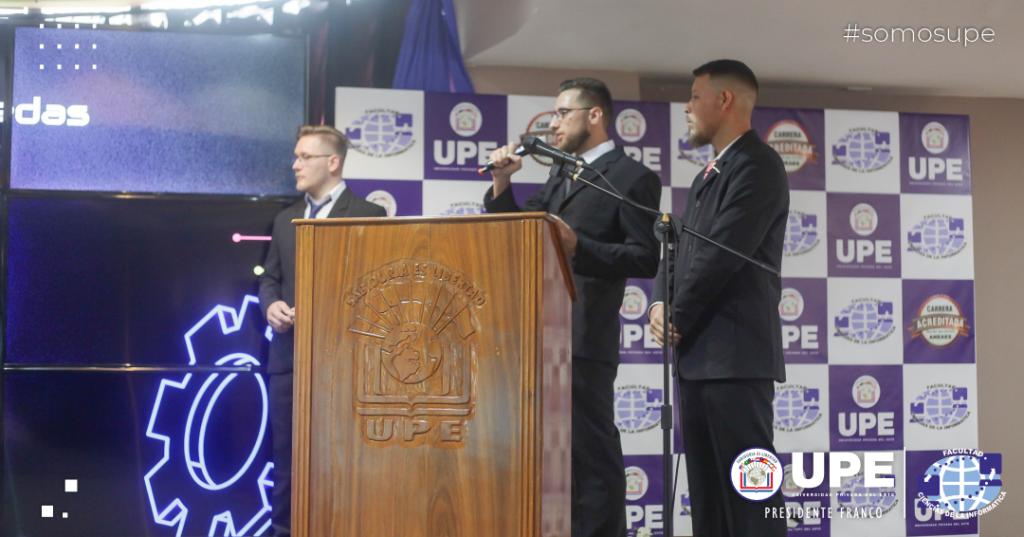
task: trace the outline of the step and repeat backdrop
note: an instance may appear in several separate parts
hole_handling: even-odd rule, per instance
[[[973,231],[968,117],[962,116],[831,110],[755,109],[753,127],[781,155],[790,178],[791,204],[784,253],[782,299],[779,303],[788,380],[775,386],[775,446],[788,472],[794,452],[805,452],[805,470],[810,475],[813,452],[893,452],[894,488],[865,487],[863,475],[843,478],[839,487],[829,488],[829,477],[816,489],[803,490],[787,478],[782,490],[788,506],[804,512],[788,519],[791,535],[862,537],[977,535],[978,519],[954,519],[934,513],[918,503],[919,482],[937,483],[954,477],[936,474],[946,449],[978,447],[975,341]],[[527,135],[548,136],[554,103],[553,97],[444,94],[414,91],[336,88],[336,124],[353,142],[345,167],[346,180],[353,191],[387,207],[390,216],[480,214],[491,176],[476,173],[494,148]],[[660,349],[653,343],[646,317],[652,281],[631,280],[620,311],[622,363],[616,384],[617,419],[627,466],[627,516],[631,533],[647,527],[655,536],[663,533],[660,408],[664,397]],[[689,146],[683,103],[617,102],[609,133],[614,142],[662,177],[662,210],[682,212],[691,183],[713,155],[713,148]],[[530,156],[512,181],[520,204],[544,185],[549,162]],[[679,464],[673,515],[677,534],[691,535],[689,494],[685,465]],[[958,503],[963,490],[924,485],[922,492],[935,501]],[[854,519],[866,507],[881,516]],[[972,500],[973,509],[991,500],[985,494]],[[685,452],[677,431],[673,452]]]

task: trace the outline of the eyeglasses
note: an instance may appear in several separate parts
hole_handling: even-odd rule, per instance
[[[584,110],[589,110],[592,108],[557,108],[553,113],[554,118],[560,120],[558,121],[563,121],[568,114],[573,111]]]
[[[328,157],[335,156],[332,154],[325,154],[323,155],[305,155],[297,156],[293,157],[292,162],[293,166],[296,162],[301,166],[305,165],[307,161],[316,158],[324,157]]]

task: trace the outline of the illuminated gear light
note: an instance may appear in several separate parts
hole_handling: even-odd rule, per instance
[[[253,449],[230,478],[217,480],[209,468],[206,445],[208,428],[215,405],[239,375],[214,373],[193,382],[193,373],[187,373],[179,380],[163,379],[160,384],[145,436],[163,442],[163,456],[144,477],[153,517],[157,524],[176,528],[176,536],[200,534],[207,530],[207,535],[236,536],[263,535],[271,526],[269,492],[273,485],[269,477],[274,463],[268,462],[260,468],[254,464],[266,432],[269,406],[266,385],[261,374],[252,374],[262,402],[262,413]],[[258,298],[246,295],[239,310],[223,305],[216,306],[184,335],[190,365],[260,365],[257,359],[261,336],[267,337],[254,328],[265,322],[259,316]],[[238,486],[249,492],[254,485],[259,494],[259,500],[254,495],[239,494]],[[229,499],[235,503],[225,510],[216,503]],[[184,437],[177,437],[170,431],[181,431],[184,420]],[[255,323],[246,315],[256,315],[259,322]],[[188,503],[193,505],[191,521]],[[236,517],[242,526],[236,528]],[[211,323],[215,316],[220,323]],[[181,415],[187,407],[187,417]],[[246,495],[252,499],[246,504]]]

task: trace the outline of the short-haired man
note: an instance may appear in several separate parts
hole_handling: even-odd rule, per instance
[[[275,333],[270,345],[268,372],[270,383],[270,410],[273,456],[272,526],[275,535],[290,535],[292,435],[292,393],[294,346],[293,338],[295,287],[296,231],[292,219],[312,218],[375,217],[386,216],[386,209],[353,194],[343,182],[342,171],[349,144],[345,135],[330,126],[304,126],[299,129],[292,168],[295,174],[297,190],[305,193],[304,198],[285,209],[275,218],[271,241],[260,280],[259,299],[265,318]]]
[[[671,299],[671,324],[666,333],[675,350],[681,421],[695,536],[730,536],[785,537],[788,528],[785,519],[765,517],[766,509],[785,505],[779,492],[762,503],[741,498],[730,483],[733,459],[749,448],[762,448],[773,452],[773,412],[774,382],[786,380],[778,308],[781,297],[781,279],[711,244],[686,235],[680,240],[674,275],[674,295]],[[781,157],[750,128],[759,85],[751,69],[735,60],[717,60],[695,69],[691,98],[686,109],[692,147],[712,144],[718,156],[694,178],[683,217],[685,225],[753,258],[780,268],[789,203],[788,179]],[[663,345],[666,337],[663,319],[663,283],[666,275],[659,269],[650,315],[652,336]]]
[[[628,277],[650,278],[656,273],[660,248],[653,232],[654,217],[609,197],[599,191],[558,175],[558,167],[553,165],[548,182],[520,208],[513,199],[510,176],[521,168],[521,158],[512,154],[518,144],[512,143],[493,152],[490,159],[500,167],[492,172],[494,185],[484,197],[486,212],[545,211],[560,217],[559,233],[570,254],[580,301],[572,303],[572,537],[625,537],[625,478],[619,433],[614,423],[614,383],[619,363],[619,313]],[[605,84],[590,77],[569,80],[560,85],[552,127],[557,148],[575,155],[599,170],[622,193],[639,204],[656,209],[660,206],[661,184],[658,175],[629,157],[608,138],[607,130],[612,117],[612,98]],[[594,172],[586,171],[580,175],[587,180],[602,182]]]

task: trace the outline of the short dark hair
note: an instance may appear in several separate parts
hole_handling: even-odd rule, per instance
[[[604,127],[607,128],[610,124],[613,112],[613,106],[611,93],[605,83],[595,78],[583,77],[579,77],[563,81],[559,87],[559,93],[569,90],[575,89],[579,90],[578,103],[589,108],[598,107],[602,109]]]
[[[350,142],[346,135],[333,127],[325,125],[306,125],[300,127],[298,132],[297,139],[307,136],[317,136],[329,145],[340,158],[343,164],[346,157]]]
[[[707,74],[713,79],[720,76],[733,78],[753,90],[756,94],[759,89],[758,83],[756,77],[751,69],[745,64],[736,60],[722,59],[709,62],[693,70],[693,76],[698,77]]]

